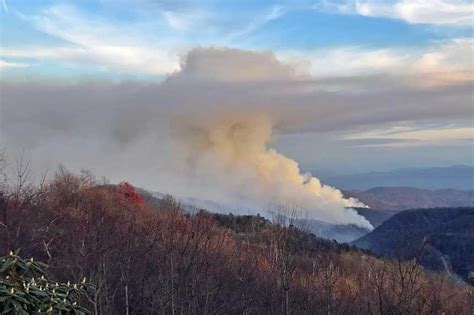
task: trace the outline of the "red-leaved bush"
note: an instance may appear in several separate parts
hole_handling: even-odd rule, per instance
[[[138,193],[132,185],[125,181],[122,181],[118,186],[117,191],[119,198],[140,206],[144,206],[144,200],[142,196]]]

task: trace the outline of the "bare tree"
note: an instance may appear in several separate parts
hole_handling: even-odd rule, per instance
[[[273,261],[277,269],[279,276],[279,286],[283,292],[282,309],[285,314],[290,314],[291,310],[290,292],[293,273],[294,273],[296,268],[297,248],[297,242],[298,236],[306,227],[306,221],[302,219],[299,219],[300,213],[299,209],[294,206],[292,207],[284,207],[273,213],[273,221],[276,225],[273,230],[272,237],[272,254]]]
[[[0,191],[3,191],[5,188],[6,183],[7,179],[6,173],[7,165],[7,159],[6,152],[4,149],[0,149]]]

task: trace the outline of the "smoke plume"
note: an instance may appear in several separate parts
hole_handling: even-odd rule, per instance
[[[288,158],[267,146],[273,135],[273,123],[269,117],[264,114],[243,115],[235,114],[216,117],[204,124],[196,125],[180,125],[185,127],[176,132],[176,141],[181,144],[188,168],[185,173],[193,174],[193,178],[198,180],[196,184],[202,188],[201,197],[206,195],[206,190],[214,190],[215,194],[208,197],[225,204],[232,208],[239,208],[255,212],[275,209],[283,206],[292,205],[310,218],[338,224],[352,224],[371,229],[370,223],[354,211],[345,207],[358,206],[364,205],[353,199],[345,199],[340,191],[332,187],[322,185],[318,179],[308,174],[301,174],[297,162]],[[223,187],[222,191],[215,191],[212,187]]]
[[[471,112],[471,87],[462,85],[433,89],[409,87],[402,82],[394,87],[394,78],[365,78],[319,81],[309,77],[301,64],[282,63],[270,52],[253,52],[228,49],[201,49],[192,50],[181,64],[182,69],[159,83],[136,83],[84,82],[77,84],[18,82],[1,82],[0,143],[13,158],[24,149],[38,174],[46,169],[52,171],[59,162],[74,170],[85,168],[114,182],[126,180],[148,189],[177,196],[216,201],[230,209],[249,213],[264,212],[282,206],[294,206],[313,219],[339,224],[353,224],[370,229],[370,224],[348,207],[361,206],[357,201],[344,198],[339,190],[321,184],[318,179],[308,174],[301,174],[297,163],[273,149],[275,137],[280,134],[326,133],[409,120],[439,121],[448,118],[461,119]]]

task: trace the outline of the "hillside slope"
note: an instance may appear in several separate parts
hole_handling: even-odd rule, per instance
[[[283,216],[277,219],[275,224],[259,216],[218,215],[203,211],[191,213],[183,210],[175,200],[168,196],[160,199],[141,195],[129,184],[123,183],[118,186],[97,184],[89,177],[78,177],[63,171],[51,181],[37,188],[18,192],[0,191],[1,251],[20,250],[23,256],[49,263],[47,276],[59,282],[70,280],[76,282],[86,278],[90,288],[87,298],[79,302],[96,314],[289,314],[470,314],[468,295],[464,286],[448,280],[443,276],[428,274],[413,262],[399,264],[373,255],[348,245],[321,239],[305,231],[296,220]],[[402,274],[413,273],[408,292]]]
[[[466,279],[469,272],[474,270],[474,208],[445,208],[409,210],[398,213],[383,223],[370,233],[352,243],[360,248],[367,249],[381,255],[404,260],[415,258],[426,268],[436,271],[451,271]]]

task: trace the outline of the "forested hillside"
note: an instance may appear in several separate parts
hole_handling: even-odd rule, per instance
[[[318,238],[304,231],[304,226],[291,210],[275,216],[272,223],[267,219],[257,216],[214,215],[204,211],[184,212],[171,196],[158,200],[145,194],[139,194],[128,182],[115,186],[97,183],[89,174],[75,175],[60,169],[55,177],[37,187],[30,185],[22,175],[3,186],[0,196],[1,250],[6,253],[17,250],[22,257],[32,257],[48,264],[47,277],[62,282],[79,282],[86,278],[87,294],[78,302],[95,314],[338,314],[470,314],[471,290],[440,275],[428,274],[412,260],[404,263],[377,258],[363,251]]]
[[[452,271],[467,280],[469,272],[474,271],[474,208],[438,208],[436,209],[427,209],[409,210],[398,213],[383,223],[373,231],[354,242],[358,247],[368,249],[379,254],[404,260],[409,259],[416,259],[427,268],[436,271]]]

